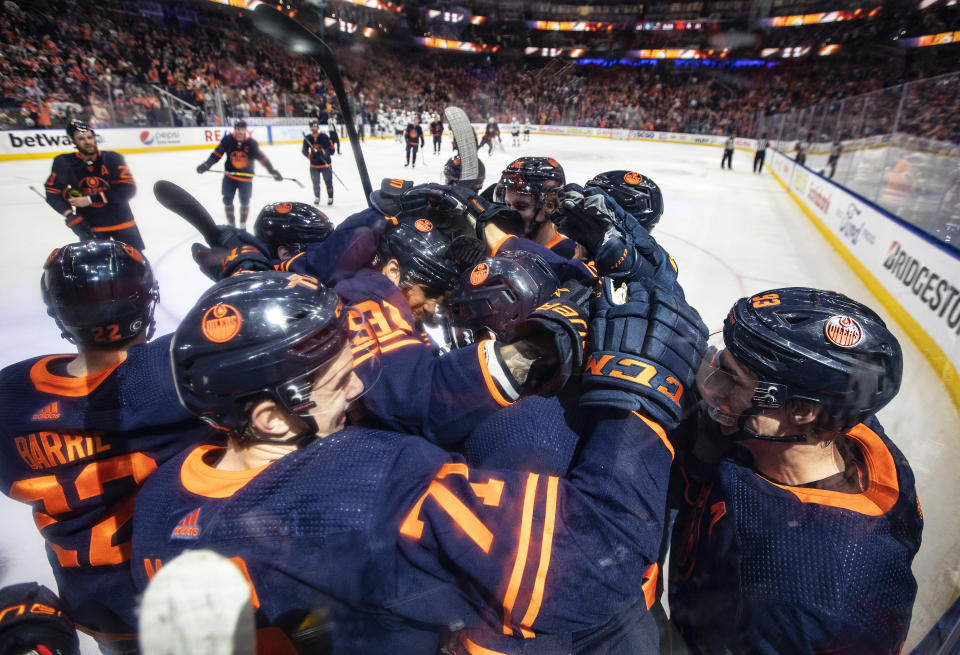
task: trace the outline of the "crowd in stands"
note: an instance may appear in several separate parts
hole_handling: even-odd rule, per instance
[[[233,14],[208,12],[195,3],[144,3],[40,0],[18,6],[8,1],[0,9],[0,127],[58,127],[79,115],[99,125],[172,125],[213,124],[222,117],[317,116],[336,104],[329,84],[311,60],[285,52],[279,44],[256,34]],[[689,68],[666,62],[646,67],[587,67],[565,60],[488,59],[482,56],[447,52],[406,51],[403,56],[374,40],[356,36],[332,42],[357,112],[372,126],[379,111],[424,109],[432,113],[452,104],[464,107],[474,120],[524,121],[653,130],[756,135],[759,116],[833,102],[907,81],[960,69],[956,55],[945,57],[922,56],[826,57],[746,69]],[[905,125],[912,130],[937,130],[943,138],[960,140],[953,119],[944,121],[957,90],[956,82],[915,93],[909,107],[915,110]],[[892,18],[869,29],[863,21],[858,29],[889,30]],[[883,130],[891,118],[862,129]],[[931,29],[943,26],[934,13]]]

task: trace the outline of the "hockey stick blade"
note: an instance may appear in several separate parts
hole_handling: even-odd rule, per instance
[[[479,166],[478,161],[476,135],[466,113],[460,107],[448,107],[443,111],[450,127],[453,138],[456,143],[461,163],[460,182],[471,182],[479,178]]]
[[[214,247],[220,246],[220,233],[213,218],[198,200],[181,187],[167,180],[160,180],[155,183],[153,188],[155,197],[161,205],[184,219],[200,232],[209,246]]]
[[[260,31],[285,44],[290,51],[311,56],[321,68],[334,88],[356,163],[367,203],[373,190],[361,148],[353,114],[346,94],[341,76],[332,51],[319,37],[293,19],[272,7],[261,2],[251,3],[253,25]]]

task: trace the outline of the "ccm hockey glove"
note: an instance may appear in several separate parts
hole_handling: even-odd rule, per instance
[[[663,288],[655,284],[630,283],[626,288],[615,289],[613,280],[607,278],[596,301],[595,314],[590,327],[590,336],[594,348],[585,365],[580,404],[584,406],[605,406],[639,411],[668,430],[677,426],[681,420],[688,389],[693,382],[707,343],[707,330],[696,310],[689,306],[677,290]]]
[[[202,272],[213,280],[218,281],[237,273],[274,269],[268,257],[269,249],[264,243],[244,230],[230,226],[218,226],[220,247],[212,249],[197,243],[193,244],[191,251]]]
[[[539,395],[551,395],[560,390],[573,373],[580,370],[587,347],[589,315],[589,302],[592,292],[574,279],[566,282],[564,287],[557,289],[553,296],[517,325],[515,332],[517,336],[513,341],[522,340],[530,341],[534,347],[544,353],[531,367],[527,383],[523,385],[524,393],[535,393]]]

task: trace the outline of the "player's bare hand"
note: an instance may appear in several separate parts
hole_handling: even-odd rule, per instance
[[[72,207],[81,208],[90,206],[92,203],[90,196],[81,196],[79,197],[72,197],[68,198],[68,202]]]

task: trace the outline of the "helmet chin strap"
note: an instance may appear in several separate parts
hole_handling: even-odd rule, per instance
[[[249,444],[286,445],[292,445],[299,449],[311,443],[316,439],[319,428],[314,418],[310,416],[296,416],[306,423],[307,429],[285,438],[281,439],[262,437],[251,437],[245,435],[241,437],[242,443]],[[243,435],[249,422],[238,432]]]
[[[734,441],[741,441],[751,439],[773,442],[784,443],[802,443],[807,441],[806,434],[777,436],[760,434],[755,430],[746,426],[746,421],[753,416],[759,415],[761,408],[752,406],[738,417],[737,426],[737,431],[727,437]]]

